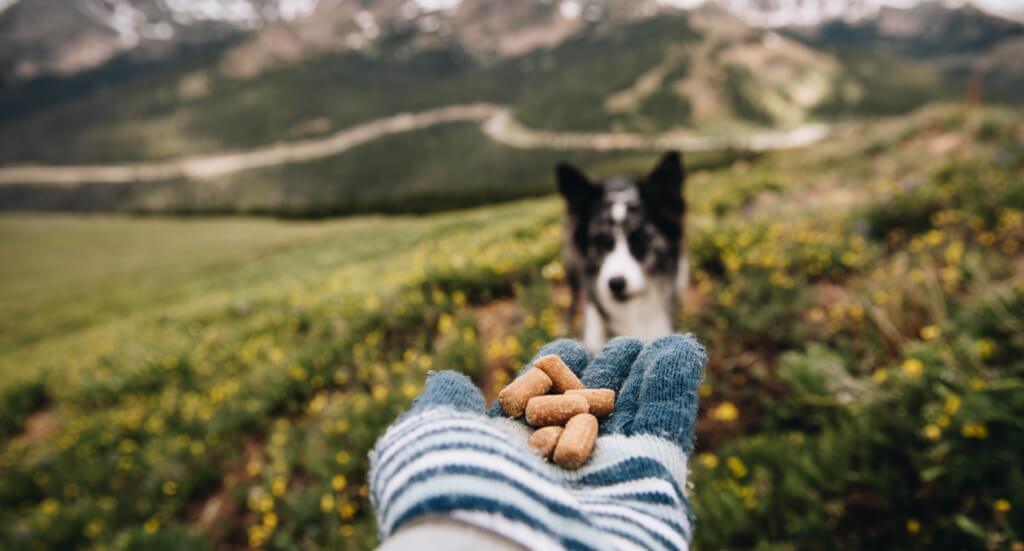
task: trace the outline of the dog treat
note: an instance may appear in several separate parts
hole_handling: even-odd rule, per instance
[[[528,403],[532,398],[546,394],[552,388],[552,381],[544,371],[535,368],[531,368],[499,392],[498,398],[500,406],[506,414],[512,417],[522,417]]]
[[[588,412],[589,408],[588,402],[583,396],[562,394],[563,395],[538,396],[531,398],[526,406],[526,420],[531,426],[539,427],[564,424],[575,415]]]
[[[539,358],[534,364],[534,368],[539,369],[546,373],[551,380],[556,391],[562,393],[571,390],[585,388],[579,379],[566,365],[559,356],[552,354]]]
[[[577,469],[588,461],[596,444],[598,429],[597,418],[611,414],[615,407],[617,397],[615,390],[603,388],[587,389],[558,355],[547,355],[538,359],[531,368],[499,392],[498,396],[499,404],[506,414],[513,418],[525,415],[526,422],[536,428],[527,443],[545,460],[552,460],[562,468]]]
[[[557,443],[553,453],[554,462],[565,469],[576,469],[583,465],[589,458],[595,444],[598,432],[598,424],[597,419],[594,415],[587,413],[582,413],[571,418],[567,423]]]
[[[536,430],[530,438],[528,442],[531,447],[542,457],[546,460],[550,458],[553,451],[564,429],[559,426],[548,426]]]
[[[616,394],[614,390],[608,389],[577,389],[566,391],[566,395],[581,395],[588,401],[589,407],[589,413],[597,417],[602,417],[606,416],[612,412],[615,404]]]

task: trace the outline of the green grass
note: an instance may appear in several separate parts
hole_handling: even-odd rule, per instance
[[[365,483],[366,451],[421,388],[427,369],[456,368],[483,384],[501,385],[538,346],[557,335],[561,204],[551,197],[444,214],[419,217],[365,217],[319,222],[228,219],[21,216],[0,218],[0,320],[0,547],[56,549],[371,548],[376,538]],[[834,141],[809,150],[773,154],[698,173],[687,183],[696,300],[687,304],[682,324],[705,341],[712,357],[703,387],[691,499],[700,522],[696,542],[703,548],[818,548],[832,541],[848,548],[984,549],[989,541],[1008,548],[1022,538],[1024,475],[1018,457],[1024,438],[1021,258],[1024,250],[1019,114],[931,108],[901,120],[863,123],[842,130]],[[496,339],[485,340],[476,323],[495,298],[514,298],[518,314]],[[937,127],[957,133],[964,145],[936,162],[924,163]],[[649,157],[610,159],[598,171],[643,168]],[[207,522],[197,512],[215,499],[228,505]]]

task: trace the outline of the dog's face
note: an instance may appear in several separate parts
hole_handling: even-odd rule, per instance
[[[673,152],[665,155],[654,170],[645,178],[614,177],[600,182],[592,182],[580,171],[566,164],[559,165],[557,173],[560,192],[567,201],[570,218],[571,244],[576,251],[586,278],[600,301],[605,304],[623,303],[648,291],[652,277],[659,274],[675,274],[679,256],[685,206],[682,193],[684,170],[679,155]]]

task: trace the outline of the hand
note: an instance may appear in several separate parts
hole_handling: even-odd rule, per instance
[[[645,345],[634,339],[621,338],[611,341],[589,364],[586,350],[577,342],[562,339],[543,347],[537,357],[557,353],[588,388],[610,388],[618,391],[615,411],[600,423],[599,435],[591,461],[575,472],[543,461],[526,443],[532,430],[521,420],[506,419],[496,403],[485,415],[483,396],[466,376],[450,371],[431,374],[421,395],[380,439],[371,455],[370,490],[382,538],[413,521],[442,516],[495,532],[530,549],[556,548],[587,549],[687,549],[693,534],[693,521],[686,495],[687,468],[698,404],[697,392],[707,358],[703,347],[692,336],[673,335]]]

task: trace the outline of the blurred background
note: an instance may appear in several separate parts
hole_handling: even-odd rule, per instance
[[[569,300],[560,254],[563,206],[554,193],[553,164],[568,159],[595,175],[646,172],[663,149],[681,148],[691,173],[686,188],[693,279],[678,325],[703,339],[711,353],[691,474],[699,549],[915,548],[1024,550],[1024,192],[1024,3],[1017,0],[932,1],[880,0],[0,0],[0,549],[368,549],[377,542],[366,482],[367,452],[383,429],[412,401],[430,369],[461,369],[491,397],[545,341],[567,334],[560,320]]]

